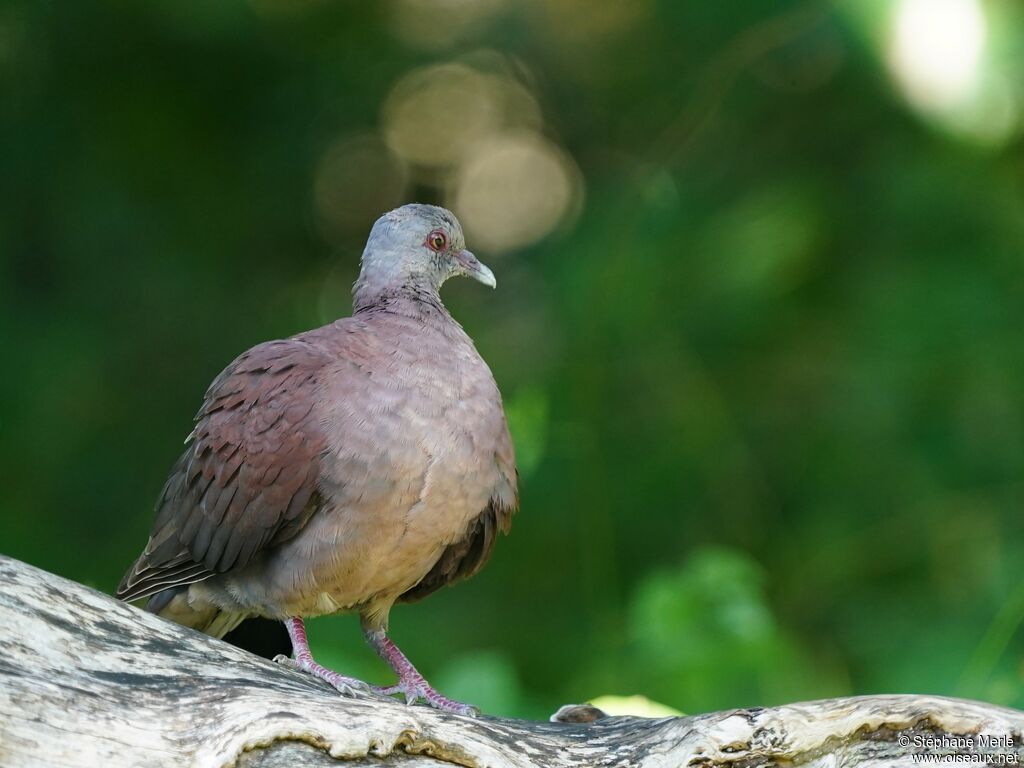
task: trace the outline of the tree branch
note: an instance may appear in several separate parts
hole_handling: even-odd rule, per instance
[[[582,766],[803,766],[910,765],[910,754],[984,754],[995,764],[1019,764],[1024,713],[987,704],[930,696],[881,696],[830,700],[763,709],[743,709],[689,717],[653,719],[606,717],[591,707],[564,707],[555,717],[563,722],[534,722],[488,717],[469,719],[368,694],[346,699],[321,682],[116,601],[103,594],[0,555],[0,764],[7,766],[225,766],[272,768],[279,766],[399,766],[421,768],[456,765],[507,768]]]

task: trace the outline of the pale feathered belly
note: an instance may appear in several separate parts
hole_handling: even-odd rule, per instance
[[[231,578],[227,589],[252,612],[274,617],[322,615],[353,610],[378,615],[386,612],[398,597],[418,583],[432,568],[448,545],[461,539],[484,508],[495,482],[485,461],[446,456],[426,461],[420,466],[391,467],[386,471],[369,472],[378,479],[325,489],[326,503],[294,538],[271,551],[260,567],[244,571]]]

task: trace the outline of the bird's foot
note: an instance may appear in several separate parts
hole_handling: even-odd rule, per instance
[[[441,711],[472,717],[479,716],[479,709],[471,705],[465,704],[448,698],[438,692],[419,674],[403,676],[395,685],[384,687],[375,687],[371,689],[376,693],[387,696],[402,694],[408,705],[412,705],[420,698],[430,706]]]
[[[346,676],[324,667],[305,654],[301,654],[296,660],[280,654],[274,658],[275,662],[291,668],[305,672],[325,681],[343,695],[351,697],[360,692],[368,692],[372,690],[370,685],[356,678]]]
[[[364,623],[364,634],[369,644],[394,671],[398,676],[398,682],[392,686],[372,689],[377,693],[388,696],[400,693],[404,695],[407,703],[411,705],[418,699],[422,699],[433,708],[450,713],[473,717],[479,715],[479,710],[472,706],[455,701],[444,696],[435,690],[381,628],[374,628]]]

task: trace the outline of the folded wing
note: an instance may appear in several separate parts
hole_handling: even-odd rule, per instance
[[[320,348],[299,338],[262,343],[240,356],[219,375],[208,389],[188,447],[174,466],[157,504],[157,515],[148,544],[120,584],[116,595],[125,600],[137,600],[172,587],[187,585],[246,565],[263,549],[296,535],[319,505],[316,487],[325,442],[322,430],[313,415],[321,375],[329,358]]]

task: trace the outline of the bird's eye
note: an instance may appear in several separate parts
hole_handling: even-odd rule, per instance
[[[443,251],[446,247],[448,243],[447,237],[443,231],[438,230],[434,230],[427,236],[427,245],[433,250],[437,252]]]

